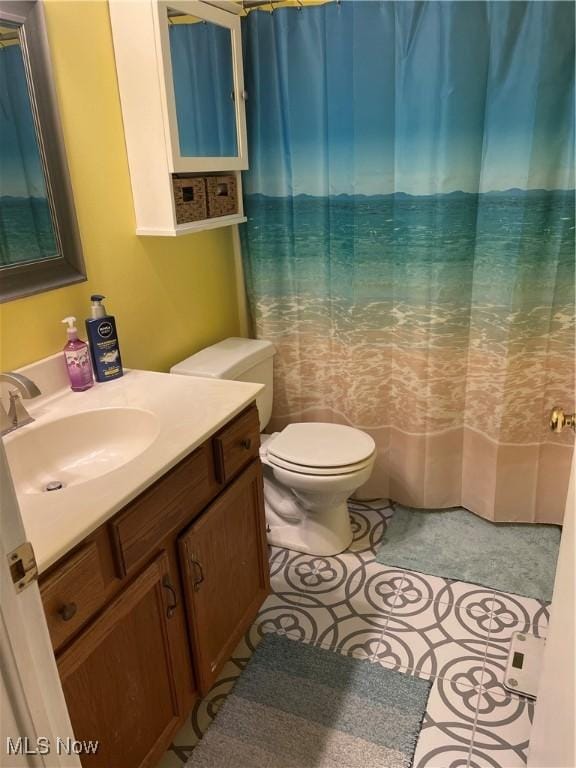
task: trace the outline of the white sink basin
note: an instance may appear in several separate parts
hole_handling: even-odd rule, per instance
[[[59,484],[64,489],[104,475],[126,464],[144,451],[155,441],[160,429],[159,419],[153,412],[139,408],[112,407],[80,412],[45,423],[36,422],[33,426],[14,433],[5,446],[12,477],[19,494],[37,494],[45,492],[49,484]],[[52,490],[49,495],[62,491]]]

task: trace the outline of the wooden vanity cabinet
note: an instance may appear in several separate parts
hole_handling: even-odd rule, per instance
[[[156,764],[187,717],[199,695],[207,692],[244,632],[248,629],[269,589],[269,580],[261,468],[258,456],[258,413],[252,405],[93,533],[40,577],[40,588],[64,692],[76,739],[99,741],[98,752],[81,756],[82,765],[97,768],[147,768]]]

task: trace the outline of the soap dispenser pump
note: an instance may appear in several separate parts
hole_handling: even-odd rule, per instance
[[[72,316],[62,319],[62,323],[68,324],[67,333],[68,340],[63,349],[68,375],[70,381],[71,389],[78,392],[84,391],[92,387],[94,383],[89,351],[87,343],[79,339],[76,324],[76,318]]]

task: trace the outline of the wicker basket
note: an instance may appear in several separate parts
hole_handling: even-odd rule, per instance
[[[236,214],[238,211],[238,202],[236,178],[234,174],[229,175],[215,176],[210,176],[206,177],[208,197],[208,213],[210,218]]]
[[[183,177],[173,176],[172,180],[177,224],[182,224],[206,219],[208,216],[205,177]]]

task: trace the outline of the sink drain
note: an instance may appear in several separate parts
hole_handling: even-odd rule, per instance
[[[50,482],[45,485],[44,490],[45,492],[56,491],[62,489],[65,485],[60,481],[56,480]]]

